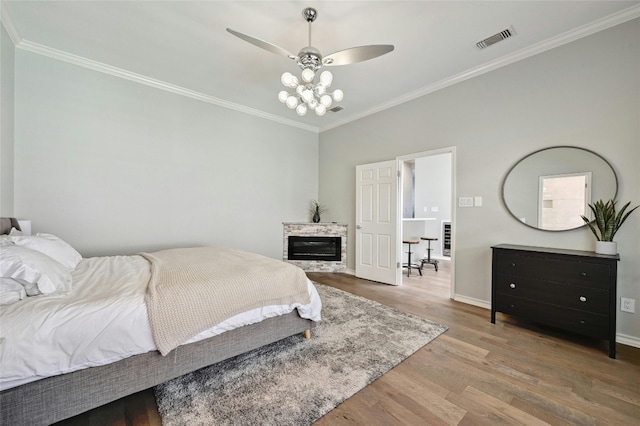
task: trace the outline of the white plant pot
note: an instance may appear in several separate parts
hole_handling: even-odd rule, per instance
[[[595,250],[596,254],[616,255],[617,253],[617,244],[616,242],[604,241],[596,241]]]

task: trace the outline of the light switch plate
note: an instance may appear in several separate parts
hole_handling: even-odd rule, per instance
[[[473,207],[474,203],[474,201],[473,197],[459,197],[459,207]]]
[[[478,207],[482,206],[482,198],[481,196],[478,196],[474,197],[474,204],[477,208]]]

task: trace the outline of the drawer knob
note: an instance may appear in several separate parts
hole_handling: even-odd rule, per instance
[[[579,299],[581,302],[586,302],[587,300],[587,298],[583,296],[580,296]]]
[[[514,267],[516,266],[516,263],[511,263],[511,266]]]
[[[587,273],[585,272],[581,272],[581,276],[586,277],[587,277]]]
[[[516,284],[512,283],[508,286],[512,289],[515,289],[516,288]]]
[[[510,304],[510,308],[513,309],[515,308],[515,304]]]
[[[586,321],[582,320],[579,321],[581,325],[585,325],[586,323]]]

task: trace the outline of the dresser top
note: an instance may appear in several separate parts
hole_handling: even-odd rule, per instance
[[[491,247],[497,249],[515,250],[533,252],[542,253],[561,254],[594,258],[610,259],[615,260],[620,260],[619,254],[613,255],[598,254],[594,252],[577,250],[553,248],[530,246],[507,244],[500,244]]]
[[[318,223],[310,222],[282,222],[284,226],[285,225],[299,225],[320,226],[336,226],[334,225],[343,226],[349,226],[346,224],[344,224],[336,222],[316,222]]]

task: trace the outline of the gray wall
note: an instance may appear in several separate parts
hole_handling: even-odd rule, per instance
[[[1,104],[0,113],[0,216],[8,217],[12,217],[14,208],[13,200],[14,190],[14,154],[13,150],[14,144],[14,66],[15,50],[13,43],[5,29],[3,24],[0,24],[0,100]]]
[[[32,220],[33,232],[51,232],[70,242],[85,256],[131,253],[174,246],[221,245],[241,248],[276,258],[282,257],[282,221],[306,221],[309,201],[317,198],[318,178],[318,135],[153,88],[17,49],[16,53],[15,152],[15,214]]]
[[[626,23],[357,121],[322,133],[320,137],[320,197],[332,210],[332,220],[350,224],[348,268],[354,269],[355,165],[387,160],[401,156],[451,146],[456,146],[456,181],[458,197],[483,196],[483,207],[457,208],[455,228],[455,290],[457,298],[486,304],[490,301],[491,245],[507,243],[588,250],[594,250],[594,238],[586,228],[563,232],[548,232],[531,229],[520,223],[507,212],[500,199],[500,186],[504,175],[517,160],[540,148],[557,145],[573,145],[590,149],[600,154],[614,166],[620,182],[618,200],[640,204],[640,68],[640,19]],[[620,254],[618,296],[640,299],[640,213],[636,211],[616,237]],[[618,333],[640,339],[640,312],[631,314],[618,311]]]

